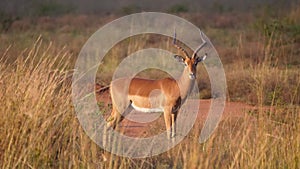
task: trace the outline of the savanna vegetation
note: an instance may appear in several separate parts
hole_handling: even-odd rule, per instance
[[[181,5],[173,6],[169,11],[188,20],[201,28],[215,46],[220,56],[225,70],[228,89],[227,97],[229,101],[237,101],[257,106],[257,110],[240,112],[240,116],[223,118],[218,127],[209,140],[201,145],[198,141],[199,132],[204,122],[199,122],[182,142],[174,148],[167,152],[156,156],[143,159],[134,159],[110,155],[103,157],[104,150],[97,146],[85,133],[77,120],[71,98],[71,78],[76,58],[85,42],[99,27],[121,16],[112,14],[101,16],[94,15],[66,14],[58,16],[45,16],[27,17],[15,19],[8,23],[3,18],[0,42],[0,168],[7,168],[300,168],[300,24],[300,4],[295,4],[290,9],[276,13],[266,9],[248,13],[226,11],[222,8],[219,12],[213,14],[189,12],[187,7]],[[168,45],[171,39],[148,35],[142,35],[124,41],[112,49],[105,57],[105,66],[99,69],[96,81],[102,85],[107,85],[111,79],[112,74],[118,63],[130,53],[149,46],[172,49]],[[202,100],[211,98],[209,79],[204,67],[200,67],[198,82]],[[129,13],[139,9],[136,7],[128,7],[122,12]],[[100,104],[106,114],[110,109],[109,105]],[[157,79],[157,72],[148,72],[145,76],[151,76]],[[41,13],[51,10],[46,7],[41,8]]]

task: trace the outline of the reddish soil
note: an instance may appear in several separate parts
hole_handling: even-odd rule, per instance
[[[132,113],[131,118],[137,119],[141,119],[143,122],[143,119],[150,119],[148,123],[140,123],[129,120],[125,118],[120,124],[119,130],[121,130],[125,135],[135,137],[147,137],[156,133],[164,132],[165,127],[162,114],[156,113]],[[252,111],[257,109],[257,108],[244,103],[238,102],[226,102],[224,111],[222,115],[222,119],[230,117],[243,117],[247,111]],[[199,109],[198,114],[195,125],[203,125],[210,109],[211,103],[212,101],[209,99],[205,100],[199,100],[200,104],[199,105]],[[104,103],[105,107],[111,103],[110,95],[107,89],[106,91],[97,93],[97,101]],[[101,88],[100,86],[96,86],[96,90]],[[155,128],[155,131],[150,131],[150,127],[151,129]],[[109,116],[109,113],[104,116]],[[153,121],[150,120],[153,119]]]

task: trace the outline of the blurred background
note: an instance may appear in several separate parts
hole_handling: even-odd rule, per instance
[[[211,13],[234,12],[249,12],[263,9],[271,11],[278,14],[295,4],[298,0],[254,0],[250,1],[226,0],[221,1],[215,0],[211,1],[211,0],[170,0],[161,1],[157,0],[112,0],[114,1],[106,0],[97,1],[99,0],[50,0],[41,1],[43,0],[4,0],[0,2],[0,9],[1,13],[16,16],[14,17],[29,16],[58,16],[64,14],[98,14],[102,15],[113,14],[127,14],[135,12],[149,11],[164,12],[207,12]]]

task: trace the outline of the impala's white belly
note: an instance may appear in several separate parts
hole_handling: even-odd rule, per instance
[[[136,110],[142,112],[148,113],[163,112],[163,108],[157,107],[159,108],[148,108],[140,107],[136,106],[132,101],[131,106]]]
[[[163,106],[164,96],[160,90],[156,89],[155,89],[153,90],[152,90],[148,97],[137,95],[131,95],[129,96],[129,100],[131,100],[131,106],[136,110],[142,112],[148,113],[163,112]]]

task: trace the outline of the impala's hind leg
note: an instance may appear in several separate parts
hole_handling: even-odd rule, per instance
[[[130,113],[132,111],[132,107],[130,106],[130,102],[128,102],[126,108],[123,110],[122,114],[118,112],[117,108],[114,106],[113,106],[111,114],[107,119],[107,129],[111,128],[111,126],[114,130],[115,129],[118,123],[122,121],[126,115]]]
[[[121,119],[122,118],[121,115],[114,106],[113,106],[111,114],[107,119],[106,122],[107,120],[107,129],[108,129],[112,127],[114,129],[115,129],[117,124]]]
[[[118,113],[117,109],[113,106],[111,114],[106,120],[107,123],[105,129],[104,127],[103,138],[103,146],[106,147],[108,142],[110,145],[111,143],[111,142],[112,137],[110,136],[112,136],[110,132],[108,132],[108,129],[112,128],[115,129],[117,125],[117,124],[121,119],[122,118],[120,113]]]

